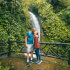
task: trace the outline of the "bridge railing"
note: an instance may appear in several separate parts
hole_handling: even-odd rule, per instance
[[[58,43],[58,42],[40,42],[40,45],[41,46],[40,49],[42,53],[44,54],[44,56],[47,56],[47,57],[54,57],[54,58],[59,58],[60,59],[68,61],[69,66],[70,65],[70,43]],[[8,54],[8,56],[10,56],[12,52],[22,52],[25,53],[26,51],[25,51],[25,42],[24,41],[11,41],[9,40],[8,42],[0,42],[0,56],[4,54]],[[16,44],[15,46],[12,45]],[[5,48],[5,46],[7,47]],[[5,51],[4,49],[6,49]],[[68,45],[68,48],[67,48]],[[7,45],[7,46],[6,45]],[[4,46],[4,47],[3,47]]]

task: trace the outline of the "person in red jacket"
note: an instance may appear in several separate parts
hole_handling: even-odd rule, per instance
[[[41,56],[39,52],[40,48],[40,43],[39,45],[38,39],[39,37],[38,32],[35,31],[34,34],[34,48],[37,58],[37,62],[35,63],[40,64],[41,64],[42,60],[41,61]]]

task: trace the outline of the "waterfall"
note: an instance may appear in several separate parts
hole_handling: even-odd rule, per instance
[[[38,33],[39,35],[39,42],[40,40],[40,27],[39,22],[37,18],[33,13],[29,11],[31,21],[32,27],[34,27]],[[36,56],[37,55],[33,54],[33,58],[36,58]],[[27,56],[27,53],[24,53],[25,56]],[[28,55],[31,57],[31,54]]]
[[[37,18],[34,14],[35,13],[33,13],[29,11],[31,22],[33,28],[35,28],[39,35],[39,42],[40,40],[40,27],[39,22]]]

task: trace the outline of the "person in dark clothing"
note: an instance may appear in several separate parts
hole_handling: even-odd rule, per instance
[[[34,34],[34,48],[37,58],[36,64],[37,62],[37,64],[41,64],[42,60],[41,61],[41,56],[39,52],[40,48],[40,43],[39,45],[38,39],[39,37],[38,32],[35,31]]]

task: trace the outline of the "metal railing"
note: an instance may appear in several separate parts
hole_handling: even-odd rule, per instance
[[[69,66],[70,65],[70,50],[68,51],[67,49],[69,49],[70,47],[70,43],[65,43],[51,42],[40,42],[40,47],[41,45],[40,49],[44,55],[44,56],[57,58],[68,61]],[[0,42],[0,47],[1,48],[4,48],[2,46],[6,45],[7,44],[8,44],[7,49],[7,51],[3,51],[2,49],[2,52],[0,48],[0,55],[0,56],[5,54],[9,54],[7,55],[10,56],[12,52],[20,52],[24,53],[26,52],[22,50],[25,48],[25,42],[23,41],[10,41],[10,40],[7,42]],[[12,44],[15,43],[19,44],[16,46],[13,47],[13,49],[15,50],[10,49],[12,48]],[[21,51],[16,51],[14,48],[15,47],[17,50],[17,48]],[[67,57],[69,58],[65,58],[65,54],[67,53]],[[66,46],[69,46],[69,48],[68,48],[66,49]],[[21,45],[21,47],[18,46]],[[22,48],[22,46],[23,46],[23,47]],[[48,46],[50,47],[47,47]],[[46,51],[46,49],[47,49],[47,50]],[[63,52],[64,52],[64,53],[63,54]]]

